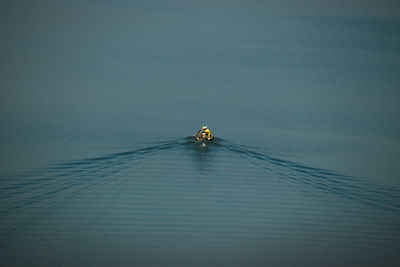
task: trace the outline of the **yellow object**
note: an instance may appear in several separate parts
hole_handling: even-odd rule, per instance
[[[206,132],[208,140],[209,139],[211,139],[213,135],[209,129],[208,128],[202,131]]]
[[[201,130],[200,129],[196,135],[196,139],[197,139],[201,138],[203,134],[207,135],[202,137],[206,137],[208,140],[212,140],[213,138],[213,133],[206,127],[208,126],[203,126]]]

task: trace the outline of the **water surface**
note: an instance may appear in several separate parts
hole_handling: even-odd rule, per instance
[[[2,2],[0,10],[0,125],[0,256],[4,265],[69,265],[234,266],[299,265],[311,266],[399,265],[399,195],[400,186],[398,156],[400,145],[399,94],[400,78],[400,21],[396,6],[390,0],[381,3],[365,2],[362,8],[353,3],[331,3],[326,6],[309,1],[303,6],[293,2],[204,1],[197,3],[190,1],[64,1]],[[206,123],[217,136],[216,141],[204,147],[197,144],[190,137]]]
[[[398,259],[400,195],[397,189],[372,185],[358,179],[323,169],[313,168],[281,158],[277,155],[253,149],[222,139],[204,146],[194,142],[192,137],[156,143],[138,149],[60,164],[20,177],[2,177],[1,233],[2,258],[11,264],[60,264],[65,265],[86,264],[195,265],[292,264],[299,259],[305,264],[379,264],[383,256],[387,262],[395,263]]]

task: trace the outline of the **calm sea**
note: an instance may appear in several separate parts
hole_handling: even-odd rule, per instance
[[[196,3],[192,1],[40,1],[1,4],[0,85],[0,256],[2,266],[296,266],[400,266],[400,169],[398,153],[400,149],[400,19],[383,15],[370,6],[364,13],[353,14],[354,6],[332,8],[330,12],[319,6],[298,7],[292,5],[238,1],[208,1]],[[192,137],[202,125],[208,125],[217,138],[214,142],[203,145],[195,143]]]

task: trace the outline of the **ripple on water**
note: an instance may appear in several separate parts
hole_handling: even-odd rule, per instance
[[[75,264],[96,263],[94,259],[87,263],[87,257],[96,258],[102,265],[112,258],[116,264],[183,264],[187,263],[240,265],[248,262],[256,265],[303,262],[307,264],[375,264],[384,256],[388,263],[398,263],[400,204],[400,190],[369,184],[359,179],[327,170],[309,167],[262,151],[219,139],[204,146],[194,143],[190,137],[185,139],[154,143],[141,148],[94,158],[59,164],[19,176],[3,177],[0,186],[0,237],[1,255],[6,263]],[[26,256],[20,259],[17,253],[22,253]],[[79,255],[72,258],[66,255]]]

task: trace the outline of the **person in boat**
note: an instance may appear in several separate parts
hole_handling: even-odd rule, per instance
[[[201,130],[199,130],[195,136],[196,138],[196,140],[206,140],[210,141],[214,138],[213,133],[209,130],[207,126],[203,126]]]

